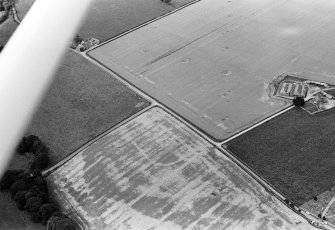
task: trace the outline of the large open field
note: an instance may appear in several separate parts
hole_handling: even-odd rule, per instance
[[[196,125],[217,140],[223,140],[240,130],[280,110],[286,106],[284,102],[268,98],[266,90],[268,83],[281,73],[289,71],[303,73],[314,78],[322,77],[331,78],[334,82],[335,70],[333,63],[335,56],[335,44],[333,40],[335,33],[335,6],[334,1],[326,0],[287,1],[259,0],[253,1],[237,0],[233,1],[211,0],[203,0],[184,9],[97,48],[91,51],[89,55],[147,93],[151,95]]]
[[[282,115],[228,142],[228,149],[240,159],[248,165],[296,204],[301,205],[321,193],[335,185],[335,160],[334,156],[335,144],[335,111],[334,109],[317,114],[311,115],[301,109],[295,108]]]
[[[169,5],[159,0],[125,0],[127,1],[119,0],[93,0],[91,4],[90,8],[82,25],[78,32],[83,38],[94,37],[102,41],[104,41],[131,29],[150,20],[160,16],[178,8],[194,0],[173,0]]]
[[[29,128],[27,130],[27,134],[34,134],[40,136],[42,140],[51,149],[52,163],[56,163],[67,155],[95,137],[148,105],[148,102],[144,100],[109,74],[72,51],[69,51],[59,69],[52,84],[45,97],[40,107],[34,116]]]
[[[77,152],[75,156],[51,174],[48,178],[56,195],[64,208],[83,224],[88,229],[139,229],[143,230],[150,229],[226,229],[311,229],[308,223],[289,209],[267,192],[256,182],[213,146],[195,133],[184,124],[160,108],[154,107],[104,136],[89,146]]]

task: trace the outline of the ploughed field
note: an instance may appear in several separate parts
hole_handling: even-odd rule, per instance
[[[283,101],[268,97],[267,88],[272,79],[284,72],[302,73],[306,77],[331,83],[335,81],[335,64],[335,45],[333,41],[335,36],[335,5],[333,0],[308,0],[304,1],[296,0],[290,1],[256,0],[251,2],[242,0],[229,1],[215,0],[203,0],[170,15],[103,45],[89,52],[90,56],[145,92],[149,94],[188,120],[216,140],[223,140],[284,108],[288,105]]]
[[[54,78],[54,80],[46,94],[38,110],[35,114],[27,130],[27,134],[33,134],[39,136],[44,143],[51,149],[51,156],[52,164],[56,163],[75,150],[105,131],[149,105],[150,103],[140,97],[119,81],[106,72],[74,52],[69,50],[63,61]]]
[[[334,155],[335,145],[335,110],[333,109],[312,115],[301,109],[297,108],[293,109],[232,140],[227,143],[227,147],[231,152],[282,193],[296,204],[301,205],[335,185],[335,173],[334,169],[335,165],[335,159]]]

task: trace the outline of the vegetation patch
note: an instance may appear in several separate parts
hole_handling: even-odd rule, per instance
[[[5,172],[0,181],[0,190],[3,192],[9,192],[16,204],[18,209],[22,211],[25,210],[33,223],[41,223],[48,226],[47,229],[54,230],[70,230],[79,228],[77,225],[72,219],[61,213],[59,207],[50,196],[47,182],[41,174],[41,170],[45,169],[48,165],[49,161],[48,160],[47,149],[37,136],[32,135],[23,138],[19,144],[17,149],[19,154],[30,152],[35,155],[35,158],[30,165],[30,169],[14,170],[9,170]]]

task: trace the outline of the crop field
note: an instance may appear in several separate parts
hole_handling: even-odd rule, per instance
[[[83,38],[95,37],[102,41],[109,39],[133,28],[150,20],[172,11],[194,0],[173,0],[169,5],[159,0],[129,0],[125,1],[117,0],[93,0],[91,4],[90,8],[82,25],[78,32]]]
[[[104,71],[74,52],[69,50],[54,79],[54,80],[27,130],[27,134],[31,134],[38,135],[45,144],[51,149],[52,163],[55,163],[62,159],[70,153],[108,129],[146,107],[149,103],[140,97],[124,85]]]
[[[224,140],[239,131],[286,107],[285,101],[268,98],[267,85],[277,76],[287,71],[301,73],[314,79],[327,78],[327,82],[335,81],[335,67],[332,62],[335,58],[335,44],[333,40],[335,33],[335,3],[330,0],[307,0],[302,3],[300,0],[287,1],[257,0],[251,3],[243,0],[230,1],[214,0],[202,0],[186,8],[103,45],[89,52],[90,56],[115,72],[125,79],[152,96],[194,124],[216,140]]]
[[[74,157],[48,176],[54,194],[65,209],[87,229],[227,229],[310,229],[309,224],[268,193],[256,182],[214,147],[195,133],[184,124],[160,108],[154,107],[102,137],[94,143],[77,152]]]
[[[16,5],[17,13],[18,13],[18,17],[19,17],[21,21],[26,14],[35,1],[36,0],[18,0],[15,5]]]
[[[312,115],[301,109],[295,108],[238,137],[227,143],[228,149],[240,159],[296,204],[301,205],[335,185],[334,179],[335,175],[334,169],[335,165],[334,151],[335,147],[334,137],[335,135],[335,122],[334,109]]]

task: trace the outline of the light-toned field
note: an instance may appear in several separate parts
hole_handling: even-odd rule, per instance
[[[32,121],[26,132],[28,134],[33,134],[39,136],[44,143],[51,149],[51,154],[52,164],[56,163],[78,148],[108,129],[146,107],[149,103],[104,71],[73,51],[68,51],[50,87]]]
[[[80,221],[86,229],[177,229],[301,229],[306,230],[312,228],[306,221],[297,215],[268,193],[257,183],[226,157],[218,150],[178,120],[157,106],[146,112],[101,138],[91,145],[77,152],[75,156],[51,174],[48,179],[59,201],[73,217]]]
[[[222,140],[279,110],[286,106],[283,101],[268,98],[266,88],[273,78],[284,72],[292,72],[301,73],[308,77],[320,79],[329,78],[327,82],[335,81],[335,45],[334,41],[335,31],[335,3],[331,0],[291,0],[257,0],[253,1],[237,0],[232,1],[214,0],[203,0],[184,9],[97,48],[89,53],[89,55],[144,91],[151,95],[203,130],[215,139]]]
[[[84,38],[94,37],[99,39],[100,41],[104,41],[131,29],[150,20],[160,16],[178,8],[192,1],[193,0],[172,0],[171,4],[166,4],[159,0],[126,0],[128,1],[120,0],[93,0],[81,27],[77,33]]]

